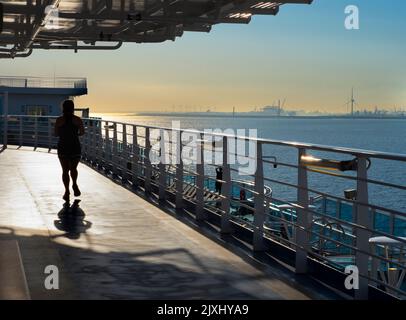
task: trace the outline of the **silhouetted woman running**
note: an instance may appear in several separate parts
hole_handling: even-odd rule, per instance
[[[74,192],[74,196],[80,196],[81,194],[80,190],[77,184],[77,180],[78,174],[77,167],[81,157],[81,147],[79,137],[85,133],[83,123],[80,117],[74,116],[74,104],[72,100],[67,100],[63,102],[63,115],[57,118],[55,125],[55,136],[59,136],[58,149],[58,155],[63,171],[62,178],[65,189],[65,192],[62,199],[68,202],[70,197],[69,185],[70,183],[70,176],[72,179],[72,188]]]

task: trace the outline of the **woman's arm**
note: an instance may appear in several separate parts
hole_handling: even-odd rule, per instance
[[[57,118],[55,123],[54,130],[54,136],[58,137],[59,135],[59,134],[60,118]]]

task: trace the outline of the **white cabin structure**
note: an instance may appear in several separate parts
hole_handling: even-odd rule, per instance
[[[85,95],[88,93],[87,86],[87,82],[86,78],[61,78],[57,77],[53,78],[29,77],[0,77],[0,115],[8,114],[9,115],[25,115],[48,116],[57,116],[61,114],[61,103],[67,99],[74,99],[74,97]]]

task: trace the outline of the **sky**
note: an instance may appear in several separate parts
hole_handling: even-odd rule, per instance
[[[127,44],[115,51],[81,51],[77,53],[56,51],[36,50],[30,57],[11,60],[0,59],[0,75],[83,77],[88,79],[89,95],[75,99],[77,106],[90,107],[93,112],[117,112],[210,110],[221,111],[248,111],[272,104],[279,99],[286,100],[285,109],[332,112],[347,112],[346,102],[350,99],[351,90],[354,86],[357,108],[373,109],[377,106],[388,109],[406,107],[406,0],[314,0],[312,5],[284,5],[277,16],[254,16],[249,25],[225,24],[213,26],[211,33],[185,32],[181,38],[163,43],[145,44]],[[346,15],[344,11],[347,5],[358,5],[361,25],[359,30],[347,30],[344,26]]]

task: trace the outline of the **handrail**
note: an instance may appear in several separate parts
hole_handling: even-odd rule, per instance
[[[199,134],[203,133],[207,135],[219,137],[226,137],[241,140],[251,141],[282,146],[311,149],[317,151],[323,151],[335,153],[341,153],[349,155],[371,157],[379,159],[393,160],[398,161],[406,162],[406,154],[384,152],[354,148],[341,147],[318,144],[298,142],[287,141],[271,139],[242,136],[233,135],[225,133],[207,132],[196,130],[154,126],[150,125],[138,124],[135,126],[139,127],[146,128],[181,132]],[[115,121],[107,121],[110,123],[115,123],[121,125],[134,125],[132,124]],[[7,117],[33,117],[26,115],[10,115]],[[58,118],[54,116],[39,116],[42,118]],[[82,120],[96,120],[91,118],[85,118]]]
[[[164,127],[145,125],[141,124],[137,124],[137,127],[141,127],[160,130],[165,130],[182,132],[198,134],[203,133],[213,136],[220,137],[226,137],[241,140],[259,142],[267,144],[272,144],[276,145],[310,149],[318,151],[325,151],[341,153],[358,156],[364,156],[378,158],[382,159],[402,161],[406,161],[406,154],[402,154],[382,152],[369,150],[365,150],[354,148],[337,147],[325,145],[307,143],[286,141],[269,139],[261,138],[256,138],[244,136],[240,136],[223,133],[209,132],[203,132],[198,130],[184,129]],[[114,121],[108,121],[110,122],[114,122],[121,125],[127,125],[126,123]]]

